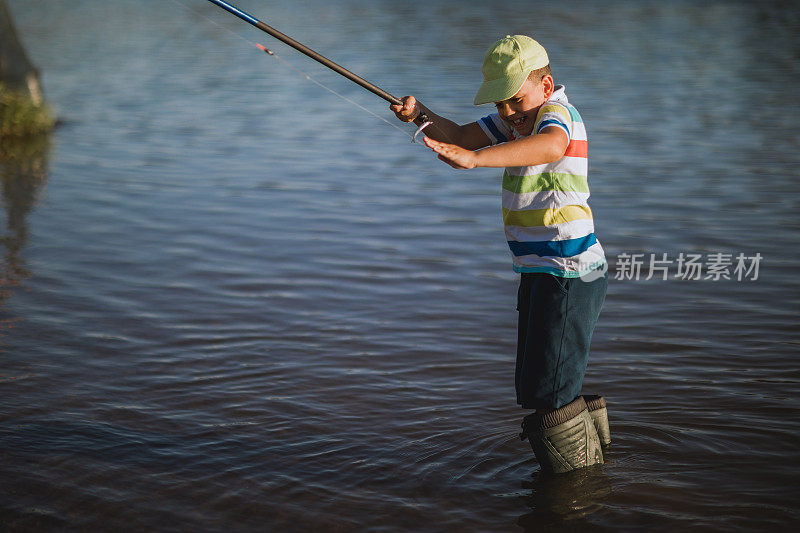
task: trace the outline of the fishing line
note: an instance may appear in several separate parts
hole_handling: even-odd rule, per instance
[[[265,47],[259,43],[247,38],[227,27],[203,13],[197,11],[196,14],[241,39],[250,45],[253,45],[267,54],[277,59],[284,65],[289,68],[302,77],[333,94],[343,100],[355,106],[399,131],[404,135],[412,139],[412,142],[416,142],[416,138],[431,122],[427,121],[417,129],[415,133],[411,134],[396,124],[389,121],[379,115],[322,83],[305,72],[297,68],[288,61],[279,55],[273,50]],[[192,12],[192,7],[180,0],[171,0],[174,2],[181,5],[189,11]]]
[[[383,117],[364,107],[358,103],[341,94],[329,87],[323,84],[306,73],[295,67],[290,63],[272,50],[262,46],[258,43],[255,44],[269,55],[274,57],[301,76],[342,99],[350,103],[373,116],[377,118],[401,132],[402,134],[410,137],[415,140],[414,136],[394,123],[390,122]]]

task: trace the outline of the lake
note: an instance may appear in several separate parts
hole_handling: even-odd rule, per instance
[[[543,477],[527,443],[517,437],[523,415],[514,397],[517,282],[501,226],[499,169],[453,170],[409,138],[415,128],[397,122],[385,102],[203,0],[76,1],[9,0],[16,26],[62,124],[46,140],[4,143],[0,153],[3,201],[0,315],[0,529],[11,531],[299,531],[790,530],[800,524],[799,486],[800,304],[800,106],[795,91],[800,79],[798,3],[696,2],[437,2],[240,0],[237,5],[397,96],[413,94],[436,112],[464,124],[494,110],[472,106],[484,50],[507,33],[531,34],[547,47],[555,75],[588,125],[591,209],[609,260],[609,293],[594,336],[584,390],[607,398],[613,441],[605,465],[564,476]],[[277,51],[279,60],[256,49],[257,41]]]

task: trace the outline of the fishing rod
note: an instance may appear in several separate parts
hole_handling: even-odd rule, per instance
[[[209,0],[209,1],[295,49],[366,89],[390,103],[396,105],[403,105],[402,101],[384,90],[306,46],[254,17],[223,0]],[[414,142],[423,129],[433,123],[425,113],[421,113],[418,117],[423,123],[417,130],[412,138]],[[272,55],[272,51],[261,45],[257,46],[266,53]]]

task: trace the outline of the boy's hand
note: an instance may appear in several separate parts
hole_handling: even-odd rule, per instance
[[[477,155],[475,151],[465,149],[457,145],[445,143],[425,137],[424,141],[426,145],[438,154],[438,158],[456,169],[471,169],[477,167]]]
[[[406,96],[401,99],[404,105],[390,105],[390,109],[394,112],[398,119],[404,122],[411,122],[418,117],[421,111],[414,96]]]

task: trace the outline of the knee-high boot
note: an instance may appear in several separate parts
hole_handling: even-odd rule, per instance
[[[527,438],[544,472],[561,473],[603,462],[603,456],[599,438],[583,397],[579,396],[576,400],[565,406],[543,415],[536,413],[526,416],[523,421],[521,439]]]
[[[582,395],[585,401],[591,418],[594,424],[602,446],[606,446],[610,445],[611,441],[610,429],[607,412],[607,407],[605,399],[601,396],[595,395]]]

